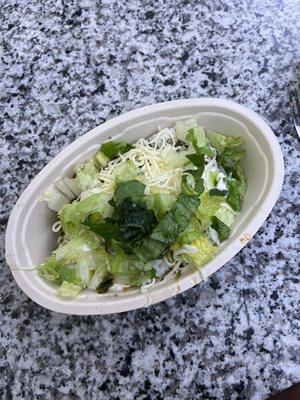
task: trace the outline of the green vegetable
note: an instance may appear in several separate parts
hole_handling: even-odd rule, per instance
[[[211,222],[211,227],[217,231],[220,242],[221,242],[229,238],[231,229],[219,219],[215,216],[212,216],[211,218],[212,224]]]
[[[45,262],[37,266],[38,274],[59,286],[59,296],[73,298],[84,288],[100,293],[105,293],[115,284],[115,288],[146,285],[154,278],[160,279],[166,267],[165,258],[178,262],[185,262],[200,267],[214,256],[221,241],[228,239],[237,212],[241,209],[246,187],[246,176],[240,163],[245,151],[239,148],[243,141],[240,136],[227,136],[204,129],[193,119],[176,122],[175,129],[166,128],[150,138],[141,140],[132,146],[125,142],[108,141],[85,163],[74,168],[75,177],[62,177],[47,188],[41,199],[46,201],[49,207],[58,213],[59,223],[54,224],[53,231],[59,231],[59,245]]]
[[[74,169],[74,170],[76,174],[76,180],[80,186],[82,191],[83,191],[89,188],[97,183],[98,175],[98,171],[92,159],[90,160],[84,164],[75,168]]]
[[[196,127],[189,130],[187,135],[186,137],[192,144],[195,150],[198,155],[206,155],[210,157],[214,157],[215,153],[212,148],[208,146],[208,140],[207,142],[205,131],[203,127]]]
[[[126,153],[127,152],[131,149],[133,148],[130,144],[124,141],[119,142],[115,141],[109,141],[102,144],[100,149],[104,155],[108,157],[111,161],[113,159],[120,154]]]
[[[145,239],[141,245],[134,248],[134,252],[135,256],[143,262],[147,262],[153,260],[155,260],[161,258],[167,246],[166,244],[157,240],[155,240],[150,237],[150,238]]]
[[[209,191],[209,195],[212,196],[221,196],[225,197],[228,193],[228,190],[219,190],[215,188],[210,190]]]
[[[58,291],[58,293],[61,297],[70,298],[74,298],[78,295],[82,288],[80,285],[78,285],[64,281],[61,285]]]
[[[126,161],[126,162],[122,163],[116,168],[115,173],[115,180],[117,184],[121,183],[122,182],[127,182],[132,180],[136,180],[141,174],[141,172],[139,168],[130,160]]]
[[[157,222],[153,211],[147,209],[147,207],[143,204],[135,204],[128,198],[123,201],[118,210],[119,212],[119,220],[118,222],[122,239],[126,242],[138,242],[150,234]]]
[[[204,155],[202,154],[191,154],[186,156],[199,170],[201,174],[201,176],[204,170],[205,163],[204,159]]]
[[[94,214],[90,214],[83,222],[84,227],[85,226],[98,235],[109,241],[113,239],[118,241],[122,240],[120,230],[120,228],[116,221],[109,220],[111,221],[108,222],[103,220],[103,219],[99,213],[92,213]]]
[[[159,193],[154,195],[153,196],[153,201],[154,199],[153,207],[155,215],[158,221],[160,221],[166,213],[167,211],[171,210],[176,200],[176,197],[172,195],[164,193]]]
[[[108,164],[110,160],[100,149],[94,156],[93,159],[94,164],[99,167],[106,167]]]
[[[135,203],[142,201],[144,195],[145,185],[139,181],[133,180],[132,181],[128,181],[122,182],[118,184],[114,195],[114,200],[117,207],[119,207],[124,200],[124,199],[129,198]]]
[[[112,275],[107,275],[97,287],[96,289],[97,293],[102,294],[107,292],[110,287],[114,284],[114,279]]]
[[[226,203],[220,205],[220,207],[214,215],[219,219],[225,224],[228,226],[230,226],[233,224],[235,217],[236,214],[229,205]]]
[[[186,136],[186,139],[190,141],[193,145],[196,151],[197,151],[197,149],[204,147],[206,144],[206,138],[205,129],[202,127],[198,126],[188,130],[188,132]]]
[[[144,203],[137,204],[133,202],[131,198],[127,197],[117,207],[117,220],[108,219],[103,222],[102,217],[98,214],[93,214],[87,217],[83,223],[83,224],[91,230],[107,240],[116,240],[124,243],[127,250],[130,250],[133,245],[137,243],[150,234],[157,222],[153,211],[149,210]],[[121,193],[118,199],[119,201],[121,198]]]
[[[171,210],[167,212],[159,223],[154,229],[151,235],[151,239],[159,241],[168,245],[170,245],[175,241],[177,236],[185,229],[189,222],[192,216],[196,210],[200,202],[198,196],[189,196],[182,194],[180,194]]]
[[[75,201],[70,204],[65,205],[62,209],[59,214],[62,228],[65,233],[69,234],[76,233],[80,228],[81,224],[89,214],[96,212],[100,213],[104,218],[111,216],[113,211],[113,207],[108,203],[112,196],[104,193],[99,194],[94,194],[85,199],[80,201],[81,202]]]
[[[243,194],[244,190],[243,188],[236,179],[229,179],[228,182],[228,189],[229,191],[226,199],[227,203],[231,206],[233,210],[237,212],[240,211],[242,205],[243,199]]]
[[[47,259],[45,263],[40,264],[36,267],[39,274],[45,278],[50,281],[55,281],[59,278],[60,272],[60,268],[62,264],[55,259],[57,258],[53,255]]]
[[[181,194],[178,197],[171,210],[167,212],[154,229],[149,238],[145,239],[139,248],[134,249],[134,253],[143,261],[149,261],[158,258],[168,246],[174,243],[178,235],[185,229],[198,206],[200,201],[198,196],[192,196]]]
[[[196,212],[197,217],[201,223],[201,225],[204,229],[210,224],[210,220],[213,215],[215,215],[221,206],[221,204],[225,202],[225,198],[218,196],[211,196],[206,192],[204,192],[201,196],[201,202],[199,207]]]
[[[187,142],[187,138],[186,137],[188,132],[191,128],[195,128],[198,127],[197,119],[193,118],[192,119],[184,121],[177,121],[175,124],[175,126],[176,136],[178,140],[183,142]]]
[[[207,131],[208,139],[210,144],[217,150],[218,154],[222,154],[225,150],[233,149],[237,147],[243,143],[243,139],[239,136],[228,136],[217,133],[211,131]]]
[[[60,272],[59,276],[60,280],[75,284],[75,285],[79,285],[81,284],[81,280],[76,276],[76,269],[65,266],[64,266],[60,268]]]
[[[200,267],[211,259],[216,253],[218,248],[215,246],[213,246],[207,238],[203,236],[200,236],[191,243],[185,244],[178,248],[174,247],[173,249],[175,258],[181,259],[198,267]]]

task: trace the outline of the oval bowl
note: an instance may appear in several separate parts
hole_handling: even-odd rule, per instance
[[[190,288],[208,277],[220,268],[242,249],[258,230],[269,214],[279,196],[284,176],[284,168],[282,154],[278,143],[270,127],[255,112],[228,100],[208,98],[170,101],[149,106],[132,111],[106,122],[85,134],[63,150],[51,161],[43,169],[23,192],[12,211],[8,224],[6,236],[6,256],[7,262],[18,285],[33,301],[51,310],[63,313],[83,315],[91,315],[115,313],[149,306],[169,298]],[[167,282],[158,282],[145,293],[141,293],[137,288],[120,294],[113,293],[99,294],[86,290],[75,299],[66,300],[58,297],[56,287],[39,276],[33,266],[43,261],[56,246],[56,237],[50,228],[57,217],[44,203],[37,201],[40,195],[48,185],[61,176],[71,173],[73,166],[86,160],[94,153],[102,142],[109,139],[123,139],[131,143],[142,137],[146,137],[155,132],[160,127],[171,126],[177,120],[187,119],[192,116],[196,116],[200,124],[207,128],[226,134],[240,135],[245,139],[244,147],[247,151],[242,163],[248,180],[248,185],[242,209],[234,224],[230,238],[220,246],[220,250],[214,258],[199,270],[192,267],[186,270],[179,279],[172,278]]]

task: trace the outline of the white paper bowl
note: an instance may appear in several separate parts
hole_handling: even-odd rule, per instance
[[[85,134],[62,151],[43,169],[26,189],[17,202],[11,214],[8,224],[6,238],[6,258],[17,284],[35,302],[53,311],[72,314],[89,315],[115,313],[148,306],[169,298],[195,285],[212,274],[239,252],[258,230],[272,209],[279,195],[282,185],[284,173],[283,159],[279,145],[269,126],[255,113],[244,107],[227,100],[207,98],[180,100],[152,105],[132,111],[108,121]],[[247,152],[243,162],[248,181],[248,186],[242,210],[235,223],[231,236],[221,247],[217,256],[203,267],[200,272],[192,268],[184,273],[178,281],[171,280],[164,284],[156,283],[145,295],[136,289],[117,295],[108,293],[100,295],[90,291],[83,292],[74,300],[59,299],[56,287],[39,276],[32,266],[44,261],[56,244],[55,234],[51,231],[51,227],[56,218],[55,214],[47,208],[46,204],[37,201],[40,195],[48,185],[60,176],[70,173],[73,166],[89,158],[96,150],[101,142],[110,139],[124,139],[131,143],[142,137],[146,137],[155,132],[158,127],[171,126],[177,120],[187,119],[192,116],[197,116],[199,123],[205,127],[229,135],[241,135],[244,139]]]

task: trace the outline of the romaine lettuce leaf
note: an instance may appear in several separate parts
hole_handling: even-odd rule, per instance
[[[118,156],[120,154],[126,153],[127,152],[134,147],[128,143],[124,141],[119,142],[117,141],[108,141],[104,143],[101,146],[100,150],[111,160]]]
[[[178,197],[171,210],[167,212],[154,229],[149,238],[145,239],[141,245],[134,249],[134,254],[144,262],[160,258],[163,252],[169,245],[173,244],[180,233],[185,230],[196,210],[199,204],[199,195],[192,196],[181,194]]]
[[[202,236],[197,238],[190,244],[186,244],[182,245],[179,249],[174,250],[174,254],[175,258],[182,259],[187,262],[193,264],[198,267],[200,267],[210,260],[215,255],[218,249],[215,245],[214,247],[206,237]]]
[[[75,266],[68,267],[70,266],[62,266],[60,269],[59,276],[59,280],[64,281],[75,284],[76,285],[80,285],[81,283],[81,279],[77,277],[76,270],[74,267]]]
[[[51,210],[59,212],[62,208],[65,205],[69,203],[70,199],[64,194],[53,184],[52,184],[41,194],[39,201],[44,201],[48,204],[47,205]]]
[[[157,223],[157,221],[153,211],[148,209],[144,203],[134,203],[130,197],[126,197],[121,204],[116,205],[116,220],[108,219],[103,222],[102,217],[95,213],[86,218],[83,224],[89,228],[89,229],[98,234],[107,240],[116,240],[122,242],[127,251],[131,251],[132,247],[150,234]]]
[[[65,233],[70,234],[74,233],[79,229],[81,224],[85,219],[88,215],[94,212],[99,212],[104,218],[112,216],[113,211],[113,207],[109,203],[111,196],[105,193],[101,193],[99,194],[94,194],[83,200],[79,201],[74,201],[73,203],[65,205],[62,209],[59,214],[60,219],[62,228]]]
[[[218,234],[219,241],[221,242],[229,238],[231,229],[219,219],[215,216],[212,216],[211,219],[211,226]]]
[[[93,161],[94,163],[98,168],[101,167],[103,168],[107,166],[110,160],[100,149],[93,157]]]
[[[207,227],[210,223],[210,218],[217,213],[217,212],[221,206],[221,204],[225,202],[225,198],[218,196],[210,196],[208,192],[204,192],[201,196],[200,198],[201,200],[200,205],[196,212],[196,215],[201,224],[203,228]]]
[[[116,167],[114,174],[115,174],[115,178],[116,184],[120,184],[119,183],[128,181],[135,180],[141,176],[141,172],[139,168],[130,160],[127,160]]]
[[[152,196],[154,201],[153,205],[153,209],[156,217],[158,221],[160,221],[166,213],[167,211],[171,210],[176,200],[176,197],[172,195],[164,193],[159,193]]]
[[[230,227],[233,223],[234,222],[236,213],[232,210],[232,209],[227,203],[223,203],[214,215],[225,224]]]
[[[228,136],[218,133],[207,130],[207,133],[208,139],[211,145],[217,150],[218,154],[222,154],[225,150],[233,149],[237,147],[243,143],[243,141],[242,137],[238,136]]]
[[[55,255],[51,255],[45,262],[36,266],[38,273],[46,279],[50,281],[55,281],[59,279],[60,273],[60,269],[63,264],[57,261]]]
[[[76,174],[76,180],[79,185],[80,185],[81,189],[81,191],[83,191],[93,186],[98,184],[98,171],[92,159],[91,159],[82,165],[74,168],[74,170]]]
[[[186,137],[189,129],[198,127],[198,123],[196,119],[195,118],[191,118],[191,119],[184,121],[177,121],[175,124],[175,131],[177,139],[184,142],[187,142],[187,138]]]
[[[209,144],[206,137],[205,130],[203,127],[198,126],[189,130],[186,139],[190,141],[194,148],[194,149],[198,155],[206,155],[210,157],[214,157],[216,154],[216,152]]]
[[[233,210],[237,212],[240,211],[240,210],[242,206],[245,189],[245,184],[236,180],[237,179],[228,179],[228,184],[227,182],[228,188],[228,194],[226,200]]]
[[[132,181],[121,182],[117,185],[114,196],[114,200],[117,207],[119,207],[126,198],[130,199],[135,203],[141,202],[143,200],[145,188],[146,186],[142,183],[138,181],[134,180],[130,180]]]
[[[64,281],[61,285],[58,291],[58,293],[61,297],[70,298],[74,298],[78,295],[82,288],[80,285],[78,285],[68,282]]]

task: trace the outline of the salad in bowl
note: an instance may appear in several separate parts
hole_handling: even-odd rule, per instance
[[[109,291],[123,291],[135,286],[146,292],[149,287],[171,275],[180,275],[183,268],[193,267],[200,268],[217,253],[221,242],[229,238],[232,224],[241,208],[246,188],[246,176],[240,163],[245,151],[240,149],[243,139],[239,136],[227,136],[204,129],[195,119],[176,122],[173,127],[160,129],[147,139],[142,138],[135,143],[109,141],[102,144],[98,152],[85,163],[74,168],[74,177],[63,177],[51,184],[41,196],[41,201],[46,201],[49,208],[57,212],[57,220],[52,228],[58,235],[58,246],[47,259],[36,267],[40,275],[58,285],[58,294],[62,297],[76,297],[85,287],[100,294]]]

